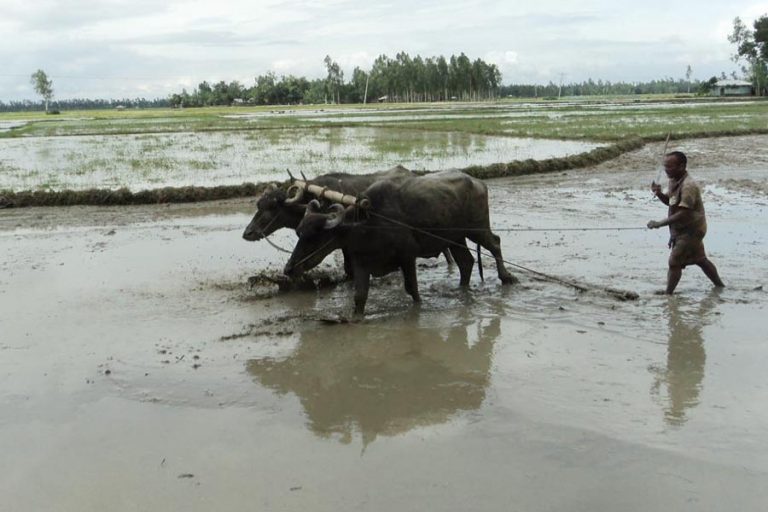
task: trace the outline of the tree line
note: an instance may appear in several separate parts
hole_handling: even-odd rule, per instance
[[[473,101],[490,100],[502,97],[535,98],[551,98],[565,96],[708,93],[719,78],[714,76],[705,81],[691,80],[692,68],[687,66],[684,80],[669,77],[647,82],[615,82],[589,79],[578,83],[519,84],[501,85],[502,75],[497,66],[479,59],[472,60],[464,54],[423,58],[419,55],[412,57],[404,51],[396,54],[394,58],[381,54],[367,71],[355,66],[348,81],[340,67],[329,55],[324,58],[326,77],[312,80],[291,75],[278,76],[272,71],[256,77],[253,85],[249,87],[237,81],[201,82],[191,93],[185,89],[166,98],[148,99],[143,98],[114,100],[73,99],[53,101],[53,81],[40,69],[29,78],[35,90],[42,98],[42,102],[24,101],[0,102],[0,111],[34,111],[44,107],[47,113],[51,103],[57,109],[80,109],[175,107],[194,107],[247,104],[256,105],[288,105],[297,104],[393,102]],[[746,26],[739,17],[734,18],[732,31],[727,39],[737,47],[731,60],[740,65],[743,76],[752,82],[755,93],[760,96],[768,93],[768,13],[755,20],[751,28]],[[728,78],[723,72],[719,79]],[[735,71],[730,77],[737,78]]]
[[[172,106],[167,98],[148,99],[144,98],[125,98],[123,99],[76,99],[56,100],[50,101],[51,113],[57,112],[61,110],[80,110],[103,109],[113,109],[118,107],[133,108],[166,108]],[[43,101],[38,101],[24,100],[4,102],[0,100],[0,112],[30,112],[43,110],[46,107],[44,98]]]
[[[718,80],[728,78],[724,73],[719,77],[713,77],[705,81],[685,79],[677,79],[670,77],[642,82],[617,82],[589,79],[585,81],[562,84],[557,84],[551,81],[547,85],[529,84],[513,84],[500,87],[500,95],[504,97],[527,98],[556,98],[562,96],[634,95],[649,94],[670,94],[677,95],[693,93],[700,94],[709,94],[713,84]]]
[[[403,102],[415,102],[457,100],[483,100],[497,98],[502,76],[497,66],[478,59],[472,60],[463,53],[446,58],[442,56],[423,58],[419,55],[412,57],[407,52],[400,52],[393,58],[381,54],[367,71],[355,66],[349,80],[345,80],[344,73],[338,63],[328,56],[324,59],[326,77],[314,80],[290,75],[278,77],[273,71],[256,77],[253,86],[247,87],[237,82],[200,83],[195,90],[171,94],[169,100],[172,105],[191,106],[226,105],[241,103],[261,105],[281,104],[318,103],[366,103],[380,101]]]
[[[275,73],[270,72],[256,78],[254,87],[248,88],[237,82],[210,84],[204,81],[191,93],[174,94],[167,98],[79,99],[51,100],[50,105],[54,110],[75,110],[129,108],[199,107],[203,106],[248,104],[269,105],[321,104],[326,102],[361,103],[365,90],[365,78],[360,76],[348,83],[329,83],[326,79],[310,80],[303,77],[287,76],[278,77]],[[615,82],[590,79],[586,81],[561,84],[550,82],[546,84],[519,84],[501,85],[496,88],[493,98],[505,97],[551,99],[560,96],[622,95],[643,94],[681,94],[689,92],[708,93],[711,86],[718,78],[714,77],[707,81],[689,80],[667,78],[645,82]],[[0,112],[39,111],[45,109],[45,100],[39,101],[23,100],[6,102],[0,101]],[[460,97],[444,92],[411,92],[411,101],[442,101]],[[386,95],[388,101],[404,101],[400,95],[383,93],[384,88],[376,89],[369,81],[369,101],[373,102]],[[362,91],[358,94],[355,87]],[[720,78],[727,78],[723,73]]]

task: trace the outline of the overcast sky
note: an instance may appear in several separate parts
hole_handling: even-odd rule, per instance
[[[53,79],[55,98],[153,98],[195,88],[202,81],[237,80],[250,87],[255,77],[268,71],[317,78],[324,75],[323,57],[328,54],[339,63],[348,78],[356,65],[367,70],[380,53],[393,57],[399,51],[423,57],[464,53],[499,65],[505,83],[540,83],[583,80],[642,81],[665,77],[684,78],[686,67],[691,64],[694,78],[702,79],[739,69],[729,58],[735,48],[726,41],[736,15],[748,23],[768,11],[768,0],[632,0],[601,0],[520,2],[512,0],[385,0],[361,2],[348,0],[200,0],[0,0],[0,100],[36,99],[28,76],[41,68]]]

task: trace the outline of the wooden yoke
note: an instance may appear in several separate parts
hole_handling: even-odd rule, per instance
[[[316,185],[307,183],[306,181],[299,180],[295,180],[291,188],[295,187],[301,191],[307,191],[318,197],[327,199],[333,202],[342,204],[348,206],[353,206],[357,204],[357,197],[345,194]]]

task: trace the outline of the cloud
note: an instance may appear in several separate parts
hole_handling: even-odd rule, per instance
[[[4,0],[0,7],[0,19],[13,20],[21,31],[48,32],[60,32],[74,30],[96,23],[113,20],[119,20],[135,16],[150,16],[167,11],[167,7],[164,3],[150,0],[37,0],[33,1],[23,0]]]
[[[496,64],[498,66],[506,66],[513,65],[518,63],[518,54],[516,51],[508,50],[506,51],[494,51],[488,52],[485,56],[485,60],[492,63]]]
[[[4,37],[0,50],[0,100],[34,98],[28,75],[40,67],[53,77],[57,97],[109,97],[135,94],[164,96],[203,81],[240,80],[246,83],[267,71],[317,78],[324,75],[323,57],[330,55],[350,78],[354,66],[368,70],[376,57],[384,53],[392,57],[401,51],[426,57],[464,53],[472,59],[480,57],[499,66],[505,82],[558,81],[562,72],[568,80],[595,79],[632,81],[680,75],[690,63],[696,76],[708,76],[736,68],[728,59],[732,49],[726,38],[737,14],[747,22],[768,11],[766,1],[734,0],[725,5],[684,0],[671,4],[657,0],[619,6],[607,0],[585,0],[576,4],[562,0],[544,0],[527,5],[501,0],[389,0],[364,3],[352,0],[170,0],[0,0],[0,32]]]

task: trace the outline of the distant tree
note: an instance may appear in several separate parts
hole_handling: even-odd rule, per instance
[[[729,42],[736,45],[736,51],[731,59],[737,63],[744,59],[749,66],[744,69],[754,83],[757,94],[762,96],[767,77],[768,49],[768,13],[754,21],[753,26],[754,30],[748,28],[739,17],[734,18],[732,31],[728,38]]]
[[[715,76],[712,76],[709,80],[700,83],[697,93],[700,95],[706,95],[710,93],[719,79]]]
[[[687,92],[690,93],[690,81],[692,74],[692,67],[688,64],[685,75],[687,84]]]
[[[347,98],[351,101],[357,103],[367,103],[367,87],[369,84],[369,74],[358,67],[355,67],[352,74],[350,91],[351,97]]]
[[[35,92],[43,98],[45,105],[45,112],[48,113],[49,102],[53,97],[53,82],[48,77],[46,73],[43,70],[39,69],[31,75],[30,80],[35,90]]]
[[[210,105],[212,101],[213,91],[211,85],[206,81],[202,81],[198,86],[197,91],[194,91],[192,97],[192,101],[195,106],[205,106]]]
[[[310,82],[306,91],[303,97],[303,102],[310,104],[318,104],[327,102],[326,81],[322,79],[317,79]]]
[[[333,61],[329,55],[326,55],[324,61],[327,71],[327,77],[326,81],[327,91],[330,96],[332,101],[339,103],[341,102],[340,97],[341,87],[343,84],[343,73],[337,62]]]
[[[251,101],[258,104],[275,104],[275,92],[276,78],[275,73],[269,72],[255,78],[256,84],[251,90]]]

